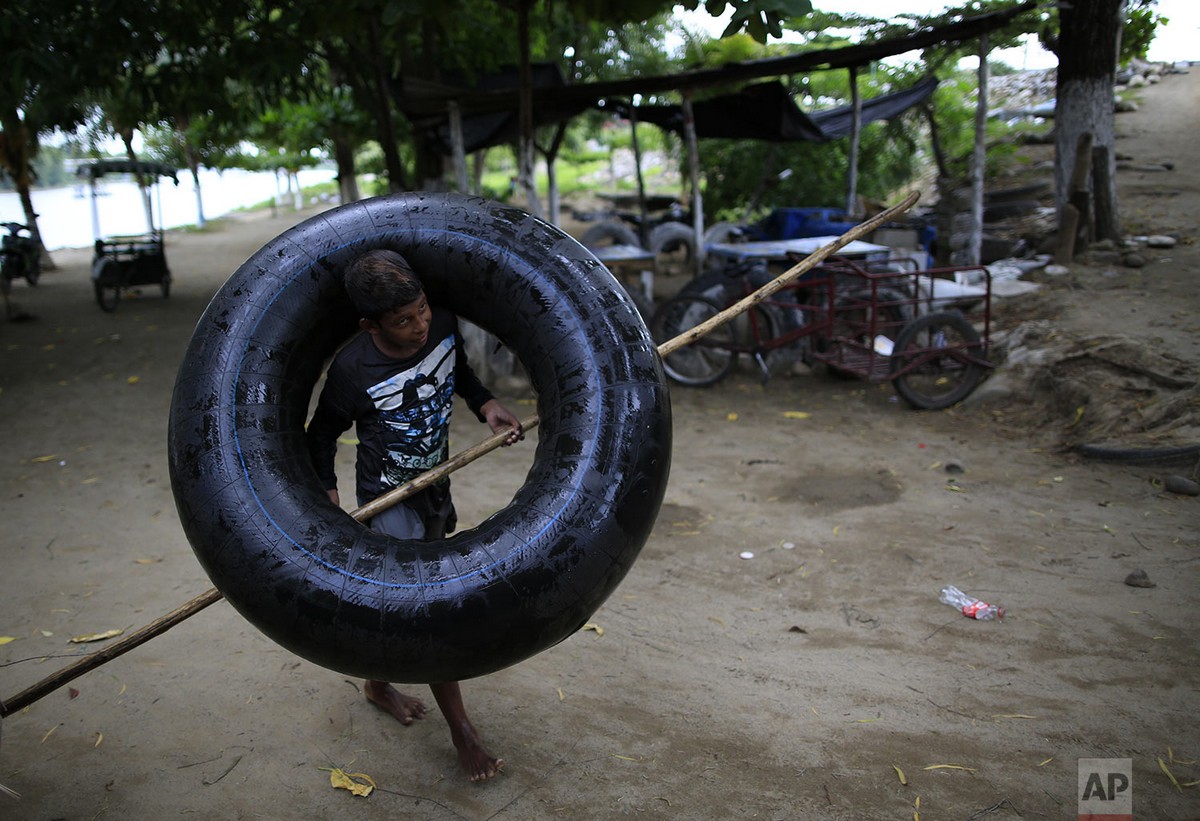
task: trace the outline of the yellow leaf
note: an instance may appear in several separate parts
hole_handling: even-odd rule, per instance
[[[1179,792],[1183,792],[1181,786],[1160,755],[1157,760],[1160,768]]]
[[[162,562],[162,557],[155,557],[153,558],[146,558],[136,559],[135,563],[143,565],[148,565]]]
[[[557,693],[560,701],[564,701],[565,699],[565,695],[562,689],[561,688],[557,688]]]
[[[807,412],[797,411],[786,411],[782,414],[784,418],[793,419],[798,419],[802,420],[811,418],[811,414]]]
[[[997,714],[992,717],[997,718],[1020,719],[1035,719],[1036,717],[1031,715],[1021,714]]]
[[[98,732],[96,742],[94,743],[94,747],[98,747],[103,741],[104,736],[102,732]]]
[[[1040,767],[1043,766],[1049,763],[1054,760],[1052,756],[1051,758],[1048,758],[1041,762],[1036,766]]]
[[[896,773],[901,784],[907,786],[908,783],[905,775],[901,768],[897,765],[893,764],[893,767]]]
[[[140,382],[140,377],[135,375],[127,377],[127,384],[134,385]]]
[[[30,460],[33,463],[42,463],[49,462],[57,458],[57,454],[44,455],[46,456],[35,457]]]
[[[123,634],[124,629],[112,629],[103,632],[80,635],[68,640],[72,643],[84,643],[100,641],[115,637]]]
[[[927,771],[941,769],[950,769],[966,771],[971,773],[975,773],[976,769],[960,765],[952,764],[937,764],[928,766],[923,769]]]
[[[612,756],[621,760],[629,761],[634,762],[638,761],[638,759],[631,757],[626,756],[617,754],[611,754]]]
[[[346,789],[356,796],[367,797],[377,787],[371,776],[361,773],[347,773],[339,768],[330,768],[330,783],[333,788]]]
[[[877,718],[865,718],[863,719],[859,719],[855,720],[855,723],[872,723],[881,719]]]
[[[587,631],[594,631],[599,636],[603,636],[605,631],[604,628],[595,623],[589,623],[585,623],[581,629]]]
[[[920,809],[921,799],[919,795],[914,798],[914,809]]]
[[[737,421],[738,417],[738,412],[729,412],[727,415],[727,421],[734,422],[732,421]]]
[[[55,726],[45,733],[40,742],[43,743],[57,730],[59,725],[55,725]]]
[[[17,640],[17,637],[7,636],[0,636],[0,646],[2,646]]]

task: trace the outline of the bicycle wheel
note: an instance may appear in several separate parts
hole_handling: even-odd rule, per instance
[[[99,307],[106,312],[114,312],[118,306],[121,290],[120,285],[121,273],[118,263],[110,258],[102,257],[94,262],[92,273],[95,294]]]
[[[734,366],[736,358],[733,331],[729,324],[725,324],[695,342],[668,355],[663,360],[664,370],[671,379],[690,387],[704,387],[714,384],[727,376]],[[702,296],[683,294],[668,300],[655,313],[652,319],[651,330],[655,342],[661,344],[695,327],[720,312],[721,308],[716,302]]]
[[[970,394],[982,377],[983,367],[972,359],[983,356],[983,347],[979,334],[959,312],[935,312],[917,318],[902,329],[894,345],[891,366],[896,391],[908,404],[917,409],[942,409],[954,405]]]

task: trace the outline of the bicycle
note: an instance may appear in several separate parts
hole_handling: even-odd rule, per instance
[[[877,382],[892,381],[899,396],[916,409],[940,409],[954,405],[970,394],[993,364],[987,360],[991,289],[986,269],[973,267],[919,271],[911,261],[859,262],[838,258],[812,271],[703,338],[668,355],[663,362],[668,377],[685,386],[700,387],[715,384],[732,372],[740,355],[750,355],[762,370],[764,383],[770,378],[769,355],[788,348],[808,365],[820,361],[836,374]],[[651,319],[651,333],[660,342],[692,329],[754,291],[772,277],[764,262],[697,278],[659,308]],[[972,288],[961,283],[978,277],[985,285]]]

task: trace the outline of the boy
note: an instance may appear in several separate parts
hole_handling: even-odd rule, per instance
[[[458,332],[458,319],[451,311],[430,307],[418,278],[402,255],[390,250],[374,250],[355,259],[345,270],[344,286],[359,316],[360,333],[335,355],[307,433],[314,466],[333,502],[340,505],[334,463],[338,436],[353,424],[357,425],[356,487],[359,506],[432,468],[447,458],[449,426],[454,392],[463,397],[472,411],[496,433],[511,428],[505,447],[523,438],[520,421],[483,386],[467,362]],[[457,521],[447,479],[376,515],[368,524],[373,529],[401,539],[436,540],[453,531]],[[472,782],[490,779],[502,769],[504,762],[488,753],[466,714],[458,681],[430,684],[433,695],[448,724],[461,766]],[[424,716],[427,708],[419,699],[399,692],[387,682],[366,681],[365,697],[406,725]]]

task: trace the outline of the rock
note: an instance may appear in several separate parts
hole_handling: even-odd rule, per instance
[[[1070,269],[1066,266],[1057,264],[1046,265],[1043,270],[1046,275],[1054,277],[1063,276],[1070,273]]]
[[[1155,588],[1157,584],[1150,580],[1146,572],[1141,569],[1136,569],[1127,575],[1124,581],[1127,586],[1142,588]]]
[[[1136,102],[1129,100],[1118,100],[1114,106],[1114,111],[1118,113],[1125,113],[1136,112],[1139,108]]]
[[[1147,237],[1146,242],[1147,246],[1151,248],[1172,248],[1177,244],[1177,240],[1173,237],[1166,235],[1154,235]]]
[[[1125,251],[1121,257],[1121,264],[1129,268],[1141,268],[1145,266],[1147,261],[1143,255],[1136,251]]]
[[[1200,483],[1179,475],[1169,475],[1164,478],[1163,483],[1164,489],[1172,493],[1190,496],[1200,496]]]

